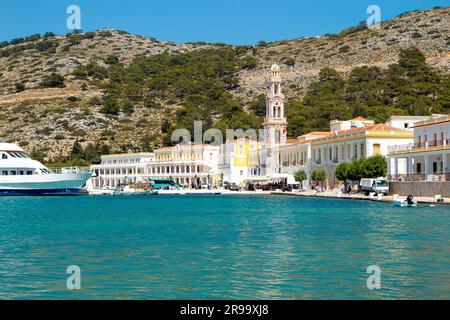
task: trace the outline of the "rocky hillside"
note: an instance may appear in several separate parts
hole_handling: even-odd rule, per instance
[[[315,79],[318,73],[323,66],[331,67],[341,72],[347,73],[354,67],[366,65],[377,66],[384,68],[397,61],[399,51],[404,48],[415,47],[425,53],[429,65],[445,72],[450,72],[450,7],[445,8],[406,13],[383,24],[379,30],[370,30],[366,28],[350,28],[337,35],[325,35],[313,38],[303,38],[277,42],[257,50],[258,68],[250,72],[241,72],[240,77],[242,85],[238,92],[244,97],[256,91],[261,91],[268,68],[272,62],[287,62],[291,65],[295,60],[295,65],[291,67],[286,65],[283,74],[291,89],[302,89]]]
[[[128,65],[138,56],[149,56],[165,53],[177,54],[198,50],[224,47],[224,45],[199,43],[185,44],[174,44],[115,30],[101,30],[101,31],[71,35],[42,37],[33,41],[16,41],[0,49],[0,136],[10,141],[17,141],[29,151],[40,150],[50,159],[67,154],[77,139],[83,146],[90,142],[107,144],[116,150],[142,150],[161,145],[161,125],[164,120],[174,116],[174,112],[179,109],[181,102],[170,99],[159,101],[161,108],[155,109],[144,108],[138,103],[132,111],[113,115],[102,112],[100,101],[104,95],[108,80],[98,75],[83,77],[77,76],[73,71],[93,63],[99,68],[107,69],[111,64],[118,63]],[[337,35],[326,35],[314,38],[301,38],[248,47],[243,50],[240,59],[249,62],[235,72],[240,84],[229,89],[240,103],[245,105],[264,92],[264,83],[270,63],[277,62],[282,64],[288,99],[302,99],[308,84],[315,80],[321,68],[328,66],[345,73],[358,66],[368,65],[384,68],[397,61],[399,52],[402,48],[417,47],[426,55],[428,64],[444,73],[450,73],[450,8],[437,8],[429,10],[407,13],[383,24],[380,30],[369,30],[365,28],[350,28]],[[52,73],[64,76],[64,83],[47,84]]]

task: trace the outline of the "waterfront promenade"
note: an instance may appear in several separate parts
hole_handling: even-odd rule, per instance
[[[227,191],[223,194],[230,194],[253,195],[276,195],[285,196],[326,198],[333,199],[356,200],[363,201],[386,202],[393,202],[393,196],[371,197],[366,196],[362,194],[341,194],[336,190],[332,190],[319,193],[313,190],[308,191],[297,192],[267,191],[262,191],[258,192],[250,191]],[[437,204],[433,197],[415,197],[414,199],[418,201],[418,203],[429,204]],[[450,205],[450,198],[442,198],[443,202],[439,203],[439,205]]]

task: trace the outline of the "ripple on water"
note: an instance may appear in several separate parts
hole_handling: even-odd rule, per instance
[[[147,197],[0,198],[0,298],[115,299],[329,299],[351,298],[356,299],[450,299],[449,272],[449,207],[424,207],[410,210],[393,207],[389,204],[353,201],[271,196],[191,196],[182,197]],[[82,290],[74,292],[66,289],[66,268],[70,265],[79,265],[82,271]],[[382,291],[369,291],[366,286],[366,268],[370,265],[379,265],[382,270]]]

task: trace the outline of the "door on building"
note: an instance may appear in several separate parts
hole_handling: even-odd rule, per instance
[[[433,162],[433,174],[436,174],[438,170],[438,163],[437,162]]]
[[[420,173],[422,172],[421,167],[421,163],[417,163],[417,171],[415,172]]]

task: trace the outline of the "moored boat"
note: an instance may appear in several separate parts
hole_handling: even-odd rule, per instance
[[[418,203],[417,202],[412,195],[409,195],[409,196],[405,198],[395,197],[393,200],[393,202],[394,206],[403,207],[417,207]]]
[[[95,189],[90,189],[86,190],[88,191],[89,195],[113,195],[115,189],[110,187],[101,187],[103,188]]]
[[[159,194],[157,191],[149,190],[136,189],[132,187],[128,186],[123,186],[125,187],[118,188],[113,191],[113,195],[126,196],[130,196],[149,195],[157,195]]]
[[[32,159],[26,154],[24,150],[15,144],[8,143],[0,139],[0,196],[18,196],[77,195],[82,194],[82,188],[91,177],[92,173],[87,170],[73,167],[72,168],[52,169],[48,168],[38,161]]]

